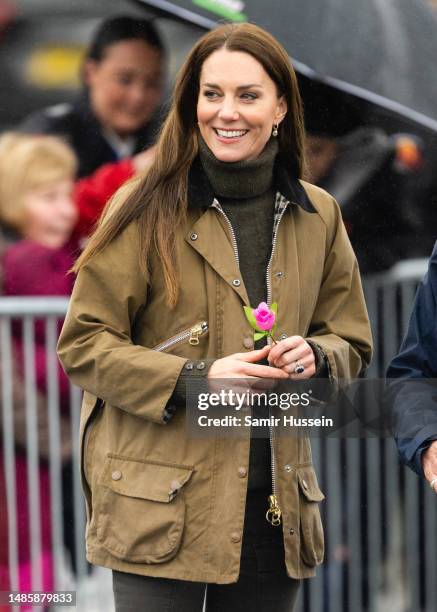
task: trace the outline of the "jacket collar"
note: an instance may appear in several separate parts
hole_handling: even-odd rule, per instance
[[[308,197],[305,190],[299,180],[292,176],[285,163],[284,154],[279,153],[276,157],[274,171],[274,181],[276,190],[290,202],[298,205],[307,212],[312,213],[316,212],[315,208]],[[196,156],[190,168],[188,179],[188,204],[189,208],[207,208],[212,205],[215,197],[210,183],[201,163],[199,156]]]

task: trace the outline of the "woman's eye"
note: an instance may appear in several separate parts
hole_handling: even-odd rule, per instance
[[[258,97],[256,94],[247,92],[245,93],[243,93],[241,97],[244,99],[249,100],[254,100]]]
[[[204,93],[205,97],[210,98],[214,98],[218,97],[219,94],[217,92],[213,91],[205,91]]]
[[[117,75],[117,80],[120,85],[128,86],[129,85],[133,82],[133,80],[132,76],[125,74],[121,74]]]

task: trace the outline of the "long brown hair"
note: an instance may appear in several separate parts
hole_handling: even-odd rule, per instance
[[[261,64],[276,85],[279,96],[283,95],[287,104],[287,113],[280,126],[278,137],[279,151],[286,154],[291,174],[301,179],[304,168],[304,133],[302,105],[295,74],[286,51],[274,37],[256,25],[245,23],[222,25],[203,36],[195,45],[179,72],[175,86],[170,110],[159,135],[154,160],[147,172],[128,189],[123,188],[109,201],[99,224],[73,269],[77,272],[95,255],[100,252],[136,218],[139,223],[139,245],[142,256],[140,264],[145,274],[149,274],[149,256],[153,246],[161,260],[169,305],[175,306],[178,294],[178,266],[176,244],[176,229],[185,221],[187,212],[187,186],[189,169],[198,152],[196,112],[201,68],[205,60],[214,52],[224,47],[230,51],[238,51],[250,54]]]

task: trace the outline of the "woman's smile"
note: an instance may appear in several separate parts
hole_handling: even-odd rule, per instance
[[[220,142],[232,143],[237,141],[241,141],[241,139],[250,131],[247,129],[233,129],[213,128],[214,132],[216,133],[217,137]]]

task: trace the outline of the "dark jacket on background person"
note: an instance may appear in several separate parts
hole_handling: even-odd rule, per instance
[[[224,436],[190,439],[186,431],[186,410],[177,408],[170,420],[166,420],[166,409],[182,370],[192,371],[194,363],[251,349],[246,342],[254,336],[242,308],[250,302],[234,252],[230,230],[197,159],[191,169],[188,187],[189,210],[186,224],[176,233],[180,264],[180,294],[175,309],[168,309],[161,262],[153,251],[150,260],[151,275],[148,283],[141,271],[137,221],[133,221],[105,249],[80,269],[58,346],[59,356],[73,383],[85,389],[80,426],[81,480],[86,499],[87,523],[87,559],[94,564],[143,575],[225,584],[236,582],[239,575],[250,444],[249,427],[238,440]],[[278,302],[278,336],[300,335],[313,340],[325,350],[333,379],[353,379],[369,362],[371,354],[371,333],[356,260],[342,222],[338,204],[323,190],[290,177],[279,154],[275,163],[275,221],[276,243],[269,275],[273,301]],[[324,542],[318,504],[323,498],[313,466],[309,438],[274,437],[276,490],[283,513],[282,525],[287,573],[292,578],[312,577],[323,558]],[[190,333],[200,342],[189,344]]]
[[[71,104],[60,104],[33,113],[24,120],[19,127],[20,131],[28,133],[42,133],[55,135],[65,138],[76,154],[79,162],[78,177],[87,176],[104,164],[117,161],[121,158],[105,136],[104,130],[92,110],[87,96],[84,92]],[[130,156],[146,149],[153,144],[159,125],[158,112],[148,124],[140,128],[133,136],[135,140]]]
[[[415,300],[406,335],[398,353],[392,360],[387,371],[388,384],[387,407],[400,456],[403,462],[419,475],[424,476],[421,460],[423,451],[437,438],[437,401],[436,397],[437,359],[437,243],[436,243],[429,261],[428,271],[419,286]]]

